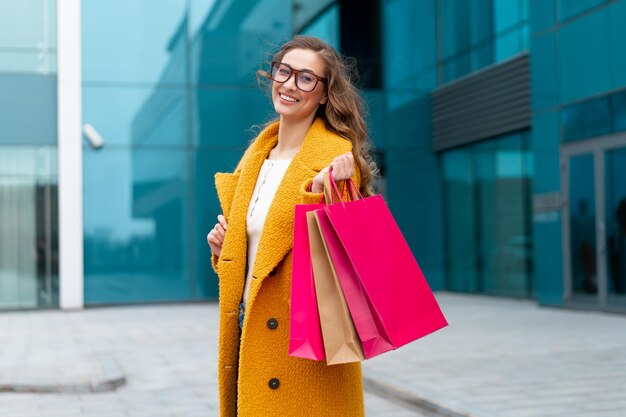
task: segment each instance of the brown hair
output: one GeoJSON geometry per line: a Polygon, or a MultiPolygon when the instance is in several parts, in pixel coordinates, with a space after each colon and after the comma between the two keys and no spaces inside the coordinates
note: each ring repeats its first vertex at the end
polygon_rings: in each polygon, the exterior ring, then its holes
{"type": "MultiPolygon", "coordinates": [[[[366,196],[374,194],[371,187],[373,178],[378,171],[370,153],[371,145],[364,118],[365,114],[365,104],[357,89],[352,82],[356,77],[356,61],[351,58],[344,59],[329,45],[318,38],[299,35],[284,44],[273,57],[272,61],[280,62],[287,52],[294,49],[303,49],[315,51],[324,62],[327,80],[326,91],[328,98],[327,102],[318,108],[317,115],[323,119],[326,128],[351,141],[356,166],[360,174],[360,190],[366,196]]],[[[258,70],[257,75],[271,80],[270,76],[266,71],[258,70]]]]}

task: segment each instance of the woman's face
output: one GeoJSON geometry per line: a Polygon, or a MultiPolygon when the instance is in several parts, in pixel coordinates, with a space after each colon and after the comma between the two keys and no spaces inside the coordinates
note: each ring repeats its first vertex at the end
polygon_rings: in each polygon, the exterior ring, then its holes
{"type": "MultiPolygon", "coordinates": [[[[327,101],[327,97],[325,93],[325,84],[320,80],[313,90],[309,92],[302,91],[296,85],[295,74],[292,73],[289,79],[283,83],[272,81],[272,98],[275,110],[282,118],[287,118],[296,120],[305,119],[315,113],[319,105],[323,104],[327,101]]],[[[325,70],[325,66],[322,60],[315,51],[304,49],[292,49],[285,54],[281,62],[296,70],[307,70],[321,77],[326,77],[325,70]]]]}

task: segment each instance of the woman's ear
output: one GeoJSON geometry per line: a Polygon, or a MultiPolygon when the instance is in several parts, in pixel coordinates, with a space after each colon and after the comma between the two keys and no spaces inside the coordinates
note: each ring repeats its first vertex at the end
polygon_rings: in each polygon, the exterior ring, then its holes
{"type": "Polygon", "coordinates": [[[324,94],[320,101],[320,105],[323,105],[327,103],[328,99],[328,98],[327,94],[324,94]]]}

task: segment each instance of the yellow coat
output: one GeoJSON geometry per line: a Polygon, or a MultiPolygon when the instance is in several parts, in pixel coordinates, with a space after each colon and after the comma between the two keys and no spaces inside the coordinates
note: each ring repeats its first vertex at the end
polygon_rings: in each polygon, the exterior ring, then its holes
{"type": "Polygon", "coordinates": [[[218,371],[220,417],[360,417],[364,416],[361,368],[359,363],[327,366],[325,362],[297,358],[288,356],[294,205],[320,202],[321,195],[305,191],[314,176],[337,156],[352,150],[351,142],[328,130],[321,119],[316,119],[307,134],[299,152],[293,159],[276,193],[265,222],[252,271],[253,278],[247,303],[244,325],[240,341],[238,321],[238,307],[242,297],[246,269],[247,247],[246,214],[261,166],[271,150],[277,144],[278,122],[267,127],[248,148],[234,173],[217,173],[215,177],[217,192],[228,226],[220,257],[213,257],[213,265],[219,277],[219,297],[220,305],[218,371]]]}

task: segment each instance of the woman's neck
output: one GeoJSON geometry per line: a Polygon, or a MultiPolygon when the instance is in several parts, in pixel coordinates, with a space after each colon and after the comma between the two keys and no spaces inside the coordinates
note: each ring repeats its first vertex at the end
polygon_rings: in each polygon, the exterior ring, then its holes
{"type": "Polygon", "coordinates": [[[271,151],[268,159],[291,159],[297,154],[312,124],[314,116],[298,120],[288,119],[281,116],[278,134],[278,141],[276,146],[271,151]]]}

